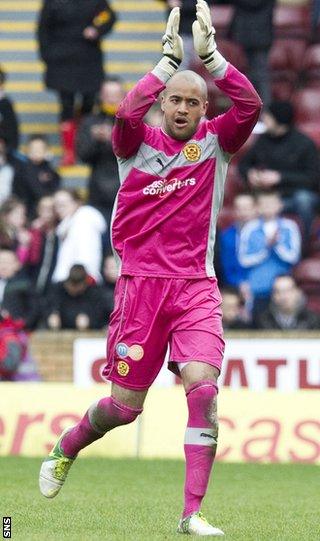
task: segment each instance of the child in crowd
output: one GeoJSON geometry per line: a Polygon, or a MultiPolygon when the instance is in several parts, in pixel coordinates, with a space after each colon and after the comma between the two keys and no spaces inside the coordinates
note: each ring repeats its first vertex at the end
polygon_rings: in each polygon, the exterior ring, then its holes
{"type": "Polygon", "coordinates": [[[20,167],[16,171],[13,186],[13,193],[25,203],[27,209],[27,213],[30,218],[34,217],[37,204],[41,197],[51,195],[59,189],[61,180],[59,175],[50,163],[50,149],[46,137],[40,134],[35,134],[29,137],[27,148],[27,161],[21,163],[20,167]]]}

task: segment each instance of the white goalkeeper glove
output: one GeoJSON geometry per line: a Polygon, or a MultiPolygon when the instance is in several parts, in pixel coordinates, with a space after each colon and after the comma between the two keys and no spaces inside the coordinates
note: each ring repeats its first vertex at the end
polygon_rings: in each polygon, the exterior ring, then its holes
{"type": "Polygon", "coordinates": [[[217,46],[215,40],[215,30],[212,24],[210,9],[205,0],[197,0],[196,9],[196,16],[197,20],[194,21],[192,27],[194,46],[195,50],[210,73],[216,74],[222,66],[226,64],[224,57],[217,51],[217,46]]]}
{"type": "Polygon", "coordinates": [[[158,64],[157,66],[163,69],[170,78],[176,72],[183,58],[183,41],[180,35],[178,34],[180,21],[180,8],[176,7],[171,10],[168,19],[165,33],[162,39],[163,51],[163,57],[158,64]]]}

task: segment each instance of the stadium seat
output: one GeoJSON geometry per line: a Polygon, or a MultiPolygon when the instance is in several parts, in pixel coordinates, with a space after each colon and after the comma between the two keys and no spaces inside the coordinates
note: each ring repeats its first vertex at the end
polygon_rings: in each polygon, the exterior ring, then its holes
{"type": "Polygon", "coordinates": [[[307,46],[306,40],[301,39],[278,39],[273,42],[269,57],[269,64],[272,71],[292,71],[296,73],[300,71],[307,46]]]}
{"type": "Polygon", "coordinates": [[[310,256],[315,257],[315,256],[320,257],[320,216],[319,216],[314,219],[314,220],[311,227],[311,232],[309,244],[309,252],[310,256]]]}
{"type": "MultiPolygon", "coordinates": [[[[219,6],[215,5],[212,11],[212,18],[214,26],[216,30],[216,34],[217,38],[227,38],[229,30],[233,15],[233,8],[231,5],[219,6]]],[[[219,51],[220,49],[220,42],[219,44],[219,51]]]]}
{"type": "Polygon", "coordinates": [[[276,39],[270,52],[269,61],[271,72],[271,77],[272,95],[274,99],[286,100],[290,100],[292,95],[298,84],[299,74],[301,68],[303,56],[306,49],[306,41],[299,39],[276,39]]]}
{"type": "Polygon", "coordinates": [[[271,91],[273,100],[278,100],[291,101],[292,96],[296,88],[297,81],[295,79],[287,80],[277,80],[276,76],[272,74],[271,91]]]}
{"type": "Polygon", "coordinates": [[[317,120],[305,122],[298,122],[296,126],[301,132],[306,134],[307,135],[313,140],[319,151],[320,151],[320,129],[319,125],[320,119],[318,118],[317,120]]]}
{"type": "Polygon", "coordinates": [[[293,273],[294,277],[297,282],[304,290],[308,288],[310,292],[313,287],[318,288],[319,294],[320,297],[320,258],[308,258],[303,260],[294,268],[293,273]]]}
{"type": "Polygon", "coordinates": [[[307,87],[298,91],[294,93],[293,99],[293,103],[295,108],[296,121],[300,123],[309,122],[320,121],[320,89],[307,87]]]}
{"type": "Polygon", "coordinates": [[[320,86],[320,44],[315,44],[307,48],[304,58],[302,66],[303,77],[308,86],[320,86]]]}
{"type": "Polygon", "coordinates": [[[307,298],[307,304],[308,308],[320,313],[320,258],[314,258],[309,258],[302,261],[295,267],[293,271],[293,275],[298,284],[304,292],[307,298]]]}
{"type": "Polygon", "coordinates": [[[274,19],[275,36],[278,38],[296,38],[307,39],[310,37],[311,25],[310,6],[300,6],[278,5],[275,10],[274,19]]]}

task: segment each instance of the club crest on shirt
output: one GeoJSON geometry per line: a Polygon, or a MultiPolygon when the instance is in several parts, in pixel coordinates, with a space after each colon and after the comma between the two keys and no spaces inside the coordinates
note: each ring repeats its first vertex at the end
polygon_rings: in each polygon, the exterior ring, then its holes
{"type": "Polygon", "coordinates": [[[198,144],[194,143],[188,143],[183,149],[183,153],[185,157],[188,161],[194,162],[199,160],[201,156],[201,148],[198,144]]]}

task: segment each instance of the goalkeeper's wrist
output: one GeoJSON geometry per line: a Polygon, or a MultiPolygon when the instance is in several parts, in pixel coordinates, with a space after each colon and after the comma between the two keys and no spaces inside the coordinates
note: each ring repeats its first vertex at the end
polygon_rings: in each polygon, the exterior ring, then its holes
{"type": "Polygon", "coordinates": [[[227,62],[225,58],[215,49],[214,51],[205,56],[200,56],[200,57],[204,64],[207,70],[216,78],[222,78],[225,74],[227,66],[227,62]]]}
{"type": "Polygon", "coordinates": [[[165,83],[173,76],[181,64],[181,60],[171,55],[164,55],[152,71],[152,73],[165,83]]]}

